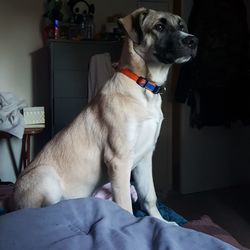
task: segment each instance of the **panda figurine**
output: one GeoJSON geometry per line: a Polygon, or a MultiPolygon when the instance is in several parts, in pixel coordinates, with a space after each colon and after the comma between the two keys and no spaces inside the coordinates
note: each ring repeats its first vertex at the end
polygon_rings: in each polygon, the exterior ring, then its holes
{"type": "Polygon", "coordinates": [[[70,9],[73,14],[73,23],[77,24],[81,24],[86,16],[93,16],[94,12],[95,12],[95,8],[94,4],[89,4],[87,1],[83,0],[68,0],[68,3],[67,3],[70,9]]]}

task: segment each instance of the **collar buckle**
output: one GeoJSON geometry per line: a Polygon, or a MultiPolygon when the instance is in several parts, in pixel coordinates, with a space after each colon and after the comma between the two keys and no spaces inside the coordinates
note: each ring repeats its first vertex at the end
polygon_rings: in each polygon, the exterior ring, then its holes
{"type": "Polygon", "coordinates": [[[147,79],[141,76],[140,75],[136,81],[136,83],[140,85],[141,87],[145,87],[147,85],[148,81],[147,79]]]}
{"type": "Polygon", "coordinates": [[[158,86],[154,83],[149,81],[145,78],[141,76],[137,79],[136,83],[142,87],[148,90],[149,90],[155,94],[164,94],[166,91],[166,87],[162,87],[158,86]]]}

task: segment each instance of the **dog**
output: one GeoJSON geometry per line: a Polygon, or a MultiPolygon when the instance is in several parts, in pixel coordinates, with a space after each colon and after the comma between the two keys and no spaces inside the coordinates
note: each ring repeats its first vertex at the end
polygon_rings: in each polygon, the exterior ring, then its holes
{"type": "Polygon", "coordinates": [[[167,12],[160,12],[150,9],[140,8],[123,18],[119,19],[120,24],[123,28],[126,34],[117,71],[112,77],[102,88],[82,112],[66,127],[52,138],[30,164],[17,179],[13,196],[16,209],[31,207],[44,207],[58,202],[64,199],[78,198],[91,196],[97,188],[110,180],[112,187],[113,200],[122,208],[132,213],[132,206],[130,194],[130,180],[132,175],[141,205],[150,215],[160,219],[162,218],[156,206],[156,193],[154,187],[152,172],[152,157],[160,130],[163,117],[161,109],[161,94],[170,68],[173,63],[183,63],[195,56],[198,41],[196,37],[187,33],[187,26],[180,17],[167,12]]]}

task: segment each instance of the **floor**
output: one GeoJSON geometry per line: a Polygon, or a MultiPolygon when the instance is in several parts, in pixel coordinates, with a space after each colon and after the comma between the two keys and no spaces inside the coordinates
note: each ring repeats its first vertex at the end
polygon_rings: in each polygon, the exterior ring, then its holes
{"type": "Polygon", "coordinates": [[[175,193],[170,195],[169,196],[166,201],[166,205],[173,209],[177,212],[183,216],[188,220],[197,219],[202,215],[208,215],[215,223],[219,225],[227,231],[244,246],[250,248],[250,185],[246,185],[244,186],[240,186],[210,191],[191,194],[183,195],[175,193]]]}

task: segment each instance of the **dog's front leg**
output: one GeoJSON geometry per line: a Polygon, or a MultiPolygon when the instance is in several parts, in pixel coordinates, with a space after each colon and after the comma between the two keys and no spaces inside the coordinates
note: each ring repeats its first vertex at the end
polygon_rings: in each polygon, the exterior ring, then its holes
{"type": "Polygon", "coordinates": [[[156,201],[157,199],[154,186],[152,172],[152,156],[153,152],[152,152],[148,154],[143,158],[132,172],[135,183],[136,191],[137,191],[140,203],[143,209],[145,209],[148,213],[150,215],[160,219],[163,219],[158,210],[156,206],[156,201]]]}
{"type": "Polygon", "coordinates": [[[132,213],[132,204],[130,192],[130,183],[131,169],[131,165],[127,159],[119,158],[115,157],[111,160],[107,162],[106,163],[106,164],[108,168],[108,173],[110,178],[112,189],[113,200],[121,207],[126,210],[132,213]]]}

